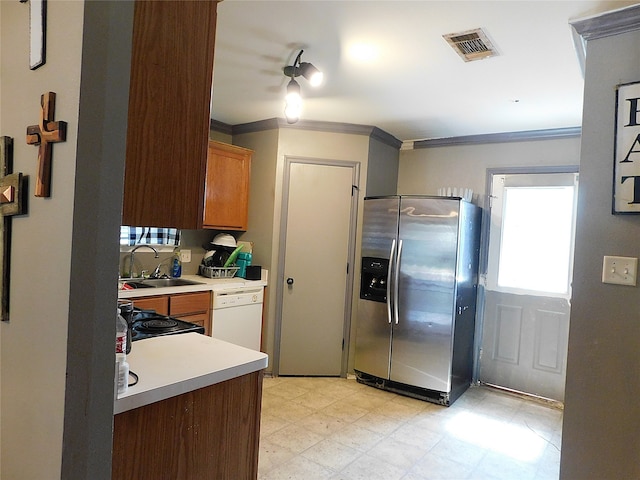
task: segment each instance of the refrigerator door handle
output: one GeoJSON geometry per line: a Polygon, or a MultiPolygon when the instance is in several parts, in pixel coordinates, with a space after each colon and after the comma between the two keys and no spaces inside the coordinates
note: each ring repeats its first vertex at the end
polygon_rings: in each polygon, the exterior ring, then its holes
{"type": "Polygon", "coordinates": [[[394,314],[395,324],[397,325],[399,320],[398,309],[399,283],[400,262],[403,244],[403,240],[399,240],[396,258],[395,260],[394,275],[393,286],[394,294],[393,292],[394,302],[393,306],[394,310],[394,314]]]}
{"type": "Polygon", "coordinates": [[[389,266],[387,274],[387,303],[386,301],[388,322],[390,325],[392,322],[392,305],[393,301],[392,294],[393,294],[392,283],[393,278],[392,275],[395,256],[396,241],[397,240],[393,239],[389,259],[390,259],[389,266]]]}

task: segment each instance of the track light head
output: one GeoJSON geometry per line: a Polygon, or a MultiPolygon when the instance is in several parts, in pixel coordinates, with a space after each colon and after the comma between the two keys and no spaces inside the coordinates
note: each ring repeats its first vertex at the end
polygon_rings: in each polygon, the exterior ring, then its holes
{"type": "Polygon", "coordinates": [[[302,102],[300,94],[300,86],[293,78],[302,76],[308,80],[313,87],[317,86],[321,84],[323,80],[323,74],[314,66],[310,63],[300,61],[303,50],[301,50],[294,61],[293,65],[286,66],[283,70],[285,76],[292,78],[287,86],[286,102],[285,109],[285,115],[288,123],[296,123],[299,119],[302,106],[302,102]]]}
{"type": "Polygon", "coordinates": [[[323,73],[310,63],[306,62],[302,62],[299,66],[299,70],[302,76],[307,79],[313,87],[319,86],[323,80],[323,73]]]}
{"type": "Polygon", "coordinates": [[[297,122],[299,120],[302,106],[302,100],[300,94],[300,86],[292,77],[287,86],[287,93],[285,99],[286,100],[284,113],[288,123],[292,124],[297,122]]]}
{"type": "Polygon", "coordinates": [[[292,78],[302,76],[308,80],[313,87],[318,86],[322,83],[323,77],[323,73],[319,70],[312,64],[307,62],[303,62],[294,65],[286,66],[283,71],[285,76],[292,78]]]}

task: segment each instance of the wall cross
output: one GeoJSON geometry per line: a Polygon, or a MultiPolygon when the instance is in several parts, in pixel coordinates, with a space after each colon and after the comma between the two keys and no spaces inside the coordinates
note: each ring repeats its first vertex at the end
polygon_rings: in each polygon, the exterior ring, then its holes
{"type": "MultiPolygon", "coordinates": [[[[45,64],[46,58],[46,0],[30,0],[30,7],[29,19],[30,29],[30,56],[29,60],[31,71],[45,64]]],[[[20,0],[21,3],[27,3],[27,0],[20,0]]]]}
{"type": "Polygon", "coordinates": [[[52,144],[66,141],[66,122],[62,121],[54,121],[55,109],[55,102],[56,94],[53,92],[47,92],[41,96],[41,112],[39,124],[27,127],[27,133],[26,137],[28,145],[39,145],[38,156],[38,167],[35,190],[35,197],[50,197],[50,192],[51,174],[52,144]]]}
{"type": "Polygon", "coordinates": [[[26,191],[24,187],[26,179],[21,173],[11,173],[13,160],[12,156],[13,148],[13,139],[2,135],[0,139],[0,213],[1,217],[0,224],[0,298],[0,320],[9,322],[9,313],[10,271],[11,245],[12,216],[26,213],[26,191]]]}

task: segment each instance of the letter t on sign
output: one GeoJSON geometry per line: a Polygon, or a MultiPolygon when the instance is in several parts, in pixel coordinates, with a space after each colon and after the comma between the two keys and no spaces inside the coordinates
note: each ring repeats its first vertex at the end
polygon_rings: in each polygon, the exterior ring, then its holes
{"type": "Polygon", "coordinates": [[[41,96],[41,112],[39,124],[27,127],[26,142],[31,145],[39,145],[38,156],[38,168],[35,191],[35,196],[40,197],[50,197],[52,144],[66,141],[66,122],[62,121],[53,121],[55,113],[55,100],[56,94],[53,92],[48,92],[41,96]]]}

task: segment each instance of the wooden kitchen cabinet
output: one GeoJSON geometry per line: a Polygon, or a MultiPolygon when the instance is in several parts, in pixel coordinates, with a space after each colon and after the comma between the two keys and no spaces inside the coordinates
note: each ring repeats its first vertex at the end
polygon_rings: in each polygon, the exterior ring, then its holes
{"type": "Polygon", "coordinates": [[[145,310],[153,310],[157,313],[161,315],[169,315],[169,298],[166,296],[152,296],[148,297],[144,297],[132,298],[130,300],[132,301],[135,308],[139,308],[145,310]]]}
{"type": "Polygon", "coordinates": [[[255,480],[258,474],[259,436],[263,371],[258,371],[115,415],[114,419],[112,480],[200,480],[204,479],[255,480]]]}
{"type": "Polygon", "coordinates": [[[134,307],[145,309],[154,310],[161,315],[167,315],[178,318],[184,321],[190,322],[204,327],[206,335],[211,335],[211,292],[201,292],[152,296],[131,298],[134,307]]]}
{"type": "Polygon", "coordinates": [[[248,211],[250,176],[252,151],[241,147],[209,140],[207,161],[203,227],[213,229],[246,231],[248,226],[248,211]]]}
{"type": "Polygon", "coordinates": [[[179,294],[169,296],[169,314],[173,317],[205,327],[205,334],[211,336],[211,292],[203,292],[179,294]]]}
{"type": "Polygon", "coordinates": [[[134,7],[133,30],[122,224],[127,225],[200,229],[203,225],[205,185],[204,174],[207,162],[215,39],[217,1],[192,1],[188,0],[156,1],[136,0],[134,7]]]}

